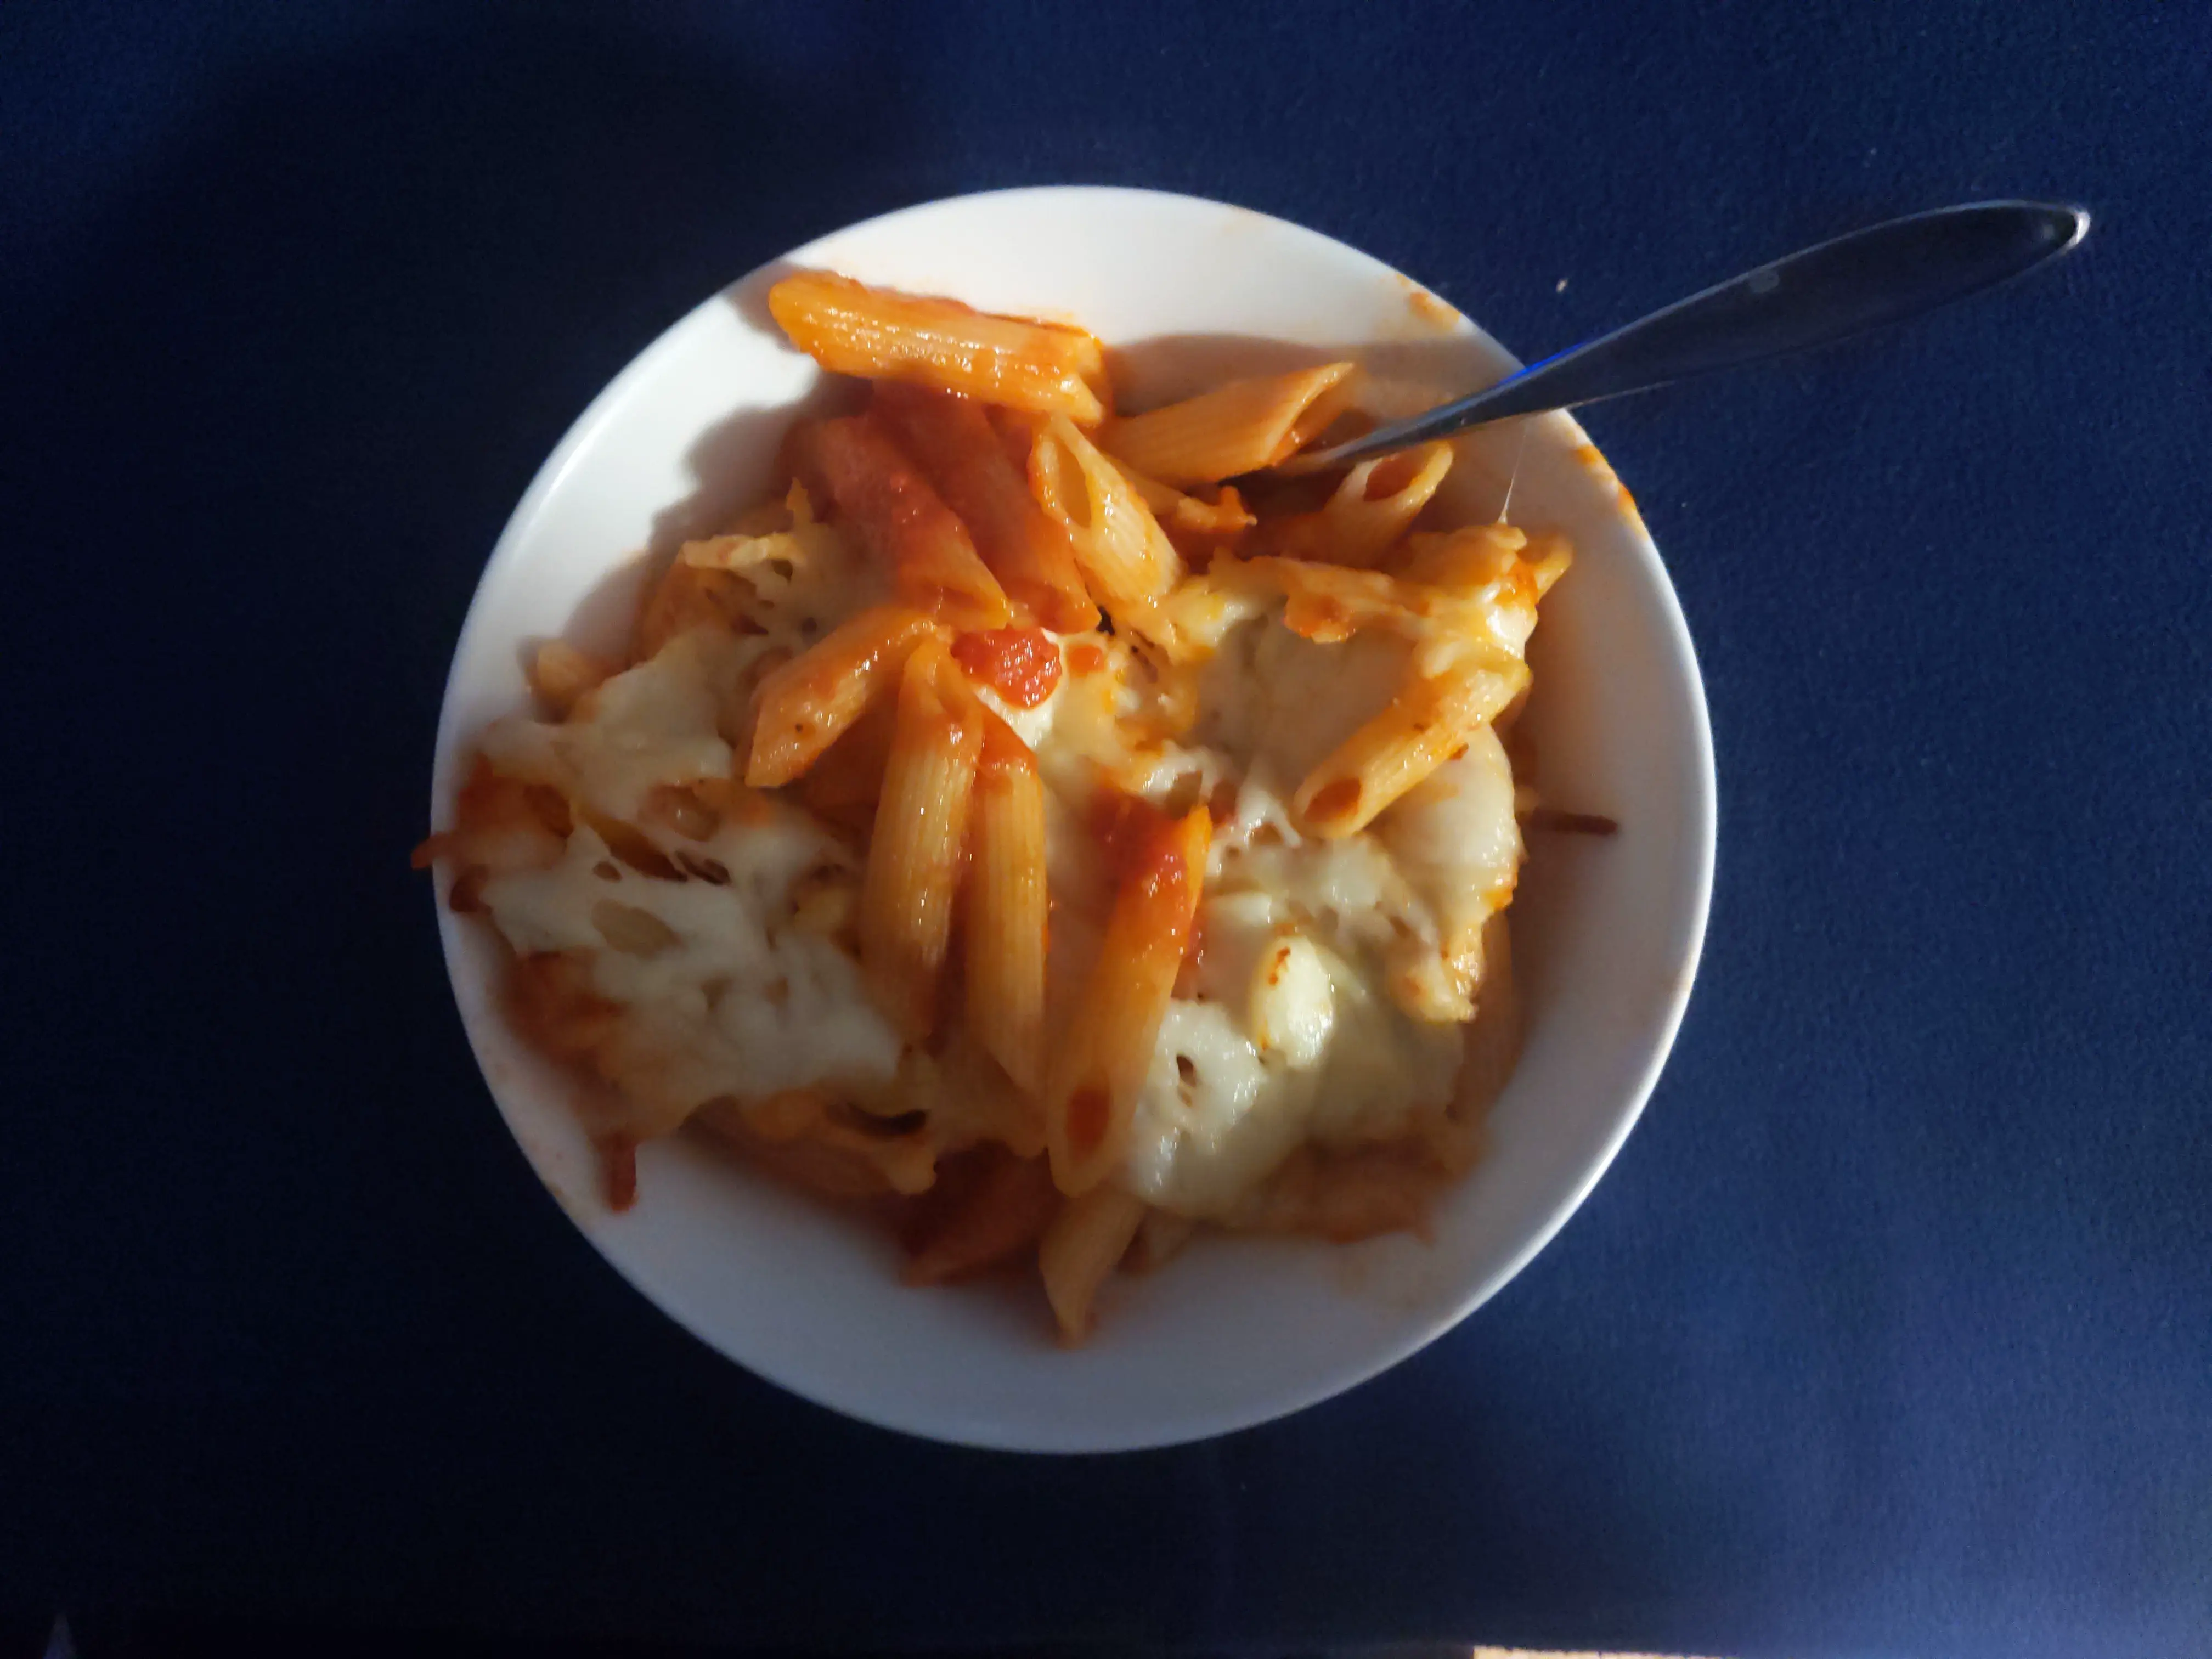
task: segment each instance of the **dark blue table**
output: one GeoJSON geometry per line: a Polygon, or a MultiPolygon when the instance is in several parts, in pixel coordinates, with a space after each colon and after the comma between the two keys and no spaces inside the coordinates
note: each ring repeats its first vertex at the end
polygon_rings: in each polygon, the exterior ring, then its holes
{"type": "Polygon", "coordinates": [[[1427,1634],[1765,1655],[2185,1653],[2212,1650],[2212,14],[2200,4],[1389,7],[799,8],[112,7],[21,0],[0,10],[0,524],[6,555],[8,1094],[0,1187],[0,1613],[206,1618],[830,1644],[1121,1638],[1226,1644],[1427,1634]],[[1674,1063],[1619,1165],[1559,1242],[1490,1308],[1418,1360],[1330,1407],[1199,1449],[1079,1463],[965,1455],[853,1426],[775,1393],[698,1347],[617,1282],[534,1183],[485,1099],[446,994],[424,885],[409,874],[444,665],[482,559],[534,466],[592,393],[681,310],[769,254],[895,204],[997,185],[1079,179],[1224,197],[1314,224],[1424,278],[1523,352],[1543,351],[1786,248],[1891,214],[1986,194],[2077,197],[2100,225],[2062,271],[1865,347],[1592,415],[1670,559],[1707,671],[1723,780],[1718,885],[1706,962],[1674,1063]]]}

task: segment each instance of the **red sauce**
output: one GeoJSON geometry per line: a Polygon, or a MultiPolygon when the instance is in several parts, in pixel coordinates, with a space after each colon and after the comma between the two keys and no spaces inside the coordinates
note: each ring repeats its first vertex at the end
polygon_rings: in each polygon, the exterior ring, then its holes
{"type": "Polygon", "coordinates": [[[1069,647],[1066,659],[1068,669],[1078,676],[1086,676],[1103,671],[1107,665],[1106,654],[1103,647],[1092,643],[1084,642],[1069,647]]]}
{"type": "Polygon", "coordinates": [[[1006,628],[958,634],[951,647],[951,655],[972,680],[989,685],[1011,705],[1032,708],[1045,701],[1058,685],[1063,671],[1060,653],[1048,636],[1039,629],[1006,628]]]}

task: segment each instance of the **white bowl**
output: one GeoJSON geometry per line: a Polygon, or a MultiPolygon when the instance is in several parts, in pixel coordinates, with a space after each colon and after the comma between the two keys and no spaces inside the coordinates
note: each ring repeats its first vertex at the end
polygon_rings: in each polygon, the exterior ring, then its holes
{"type": "MultiPolygon", "coordinates": [[[[1113,1284],[1091,1343],[1071,1352],[1053,1345],[1041,1297],[1000,1286],[920,1291],[899,1284],[893,1244],[866,1225],[778,1188],[684,1136],[644,1148],[635,1210],[612,1215],[599,1200],[596,1162],[569,1109],[571,1084],[509,1030],[491,995],[498,957],[484,929],[440,911],[454,994],[487,1083],[526,1157],[575,1223],[633,1285],[703,1341],[758,1374],[825,1406],[888,1427],[973,1446],[1066,1452],[1153,1447],[1216,1435],[1298,1410],[1369,1378],[1437,1337],[1501,1288],[1560,1227],[1614,1157],[1653,1086],[1686,1005],[1706,921],[1715,836],[1713,758],[1693,650],[1665,571],[1630,501],[1570,418],[1530,422],[1511,503],[1515,521],[1565,527],[1580,557],[1546,603],[1532,655],[1536,689],[1527,715],[1549,800],[1618,817],[1616,838],[1539,837],[1513,915],[1530,1022],[1522,1060],[1494,1112],[1489,1157],[1440,1210],[1432,1243],[1397,1237],[1355,1246],[1205,1237],[1160,1273],[1113,1284]]],[[[774,328],[763,297],[780,274],[815,266],[991,310],[1076,319],[1126,352],[1120,389],[1131,407],[1184,392],[1232,370],[1350,356],[1365,363],[1381,401],[1407,410],[1491,381],[1516,365],[1496,343],[1407,279],[1364,254],[1297,225],[1201,199],[1120,189],[1048,188],[963,197],[903,210],[834,234],[748,276],[677,323],[623,371],[578,420],[532,483],[490,558],[457,647],[439,730],[431,815],[445,824],[476,732],[525,704],[524,653],[550,635],[610,647],[621,638],[653,562],[763,493],[781,431],[823,379],[774,328]]],[[[1463,439],[1454,505],[1471,517],[1492,518],[1521,438],[1510,428],[1463,439]]]]}

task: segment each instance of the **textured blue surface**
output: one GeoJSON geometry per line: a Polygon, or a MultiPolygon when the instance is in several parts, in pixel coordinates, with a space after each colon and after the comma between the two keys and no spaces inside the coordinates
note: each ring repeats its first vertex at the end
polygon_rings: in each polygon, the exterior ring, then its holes
{"type": "Polygon", "coordinates": [[[2199,4],[1803,4],[1786,6],[1158,7],[1104,28],[1078,8],[198,9],[19,3],[0,9],[0,526],[5,526],[9,1098],[0,1138],[0,1611],[140,1607],[522,1631],[932,1644],[1053,1636],[1230,1642],[1424,1634],[1766,1655],[2179,1653],[2212,1651],[2212,652],[2211,13],[2199,4]],[[445,662],[482,559],[536,464],[593,391],[682,309],[769,254],[887,207],[981,186],[1066,179],[1146,184],[1241,201],[1340,235],[1428,282],[1529,355],[1793,246],[1892,214],[1987,193],[2081,198],[2100,225],[2063,270],[1868,346],[1591,415],[1671,562],[1707,672],[1723,781],[1718,886],[1705,964],[1673,1064],[1618,1166],[1559,1241],[1491,1307],[1423,1357],[1336,1404],[1200,1449],[1080,1463],[968,1455],[850,1426],[759,1385],[684,1338],[608,1273],[532,1182],[485,1100],[447,1000],[423,888],[407,872],[445,662]]]}

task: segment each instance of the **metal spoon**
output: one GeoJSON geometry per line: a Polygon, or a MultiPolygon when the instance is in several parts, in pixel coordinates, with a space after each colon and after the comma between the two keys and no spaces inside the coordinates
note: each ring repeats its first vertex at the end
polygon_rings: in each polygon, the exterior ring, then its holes
{"type": "Polygon", "coordinates": [[[1700,292],[1603,336],[1529,366],[1483,391],[1324,450],[1299,453],[1273,468],[1278,473],[1302,473],[1359,462],[1487,422],[1599,401],[1707,373],[1814,349],[1907,318],[2001,283],[2070,251],[2087,234],[2091,216],[2081,207],[2009,199],[1958,205],[1899,218],[1814,246],[1700,292]]]}

